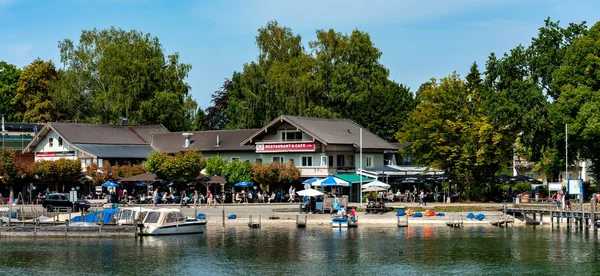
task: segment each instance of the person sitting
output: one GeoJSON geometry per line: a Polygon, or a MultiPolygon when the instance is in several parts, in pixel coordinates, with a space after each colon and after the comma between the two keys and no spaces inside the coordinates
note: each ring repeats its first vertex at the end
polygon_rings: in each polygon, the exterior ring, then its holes
{"type": "Polygon", "coordinates": [[[168,196],[168,192],[164,192],[162,197],[161,202],[164,204],[168,203],[169,198],[168,196]]]}
{"type": "Polygon", "coordinates": [[[171,193],[170,195],[170,199],[171,203],[176,203],[176,198],[174,193],[171,193]]]}
{"type": "Polygon", "coordinates": [[[271,203],[273,201],[274,203],[276,195],[274,192],[271,192],[271,195],[268,199],[268,203],[271,203]]]}
{"type": "Polygon", "coordinates": [[[347,214],[344,206],[341,206],[339,211],[338,212],[339,215],[345,218],[347,218],[347,214]]]}
{"type": "Polygon", "coordinates": [[[242,199],[240,193],[236,193],[236,203],[238,203],[238,204],[242,202],[242,199]]]}

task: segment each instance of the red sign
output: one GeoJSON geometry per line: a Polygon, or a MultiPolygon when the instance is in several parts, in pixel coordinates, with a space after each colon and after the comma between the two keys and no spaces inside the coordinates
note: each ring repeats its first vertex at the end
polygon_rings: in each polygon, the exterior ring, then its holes
{"type": "Polygon", "coordinates": [[[315,149],[315,144],[313,143],[288,143],[284,144],[260,144],[256,145],[256,151],[258,152],[281,151],[314,151],[315,149]]]}
{"type": "Polygon", "coordinates": [[[36,157],[40,158],[57,157],[70,157],[75,156],[75,152],[73,151],[62,151],[58,152],[38,152],[36,155],[36,157]]]}

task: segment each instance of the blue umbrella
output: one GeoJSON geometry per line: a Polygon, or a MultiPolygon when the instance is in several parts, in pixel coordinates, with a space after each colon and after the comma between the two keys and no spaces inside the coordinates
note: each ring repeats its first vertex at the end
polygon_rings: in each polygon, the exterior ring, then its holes
{"type": "Polygon", "coordinates": [[[312,185],[313,186],[333,187],[334,186],[349,186],[349,182],[343,180],[333,176],[332,176],[327,177],[327,178],[313,182],[312,185]]]}
{"type": "Polygon", "coordinates": [[[141,182],[137,182],[136,185],[142,187],[142,186],[146,186],[146,184],[145,183],[140,181],[141,182]]]}
{"type": "Polygon", "coordinates": [[[176,184],[173,183],[171,183],[166,186],[168,187],[172,187],[176,184]]]}
{"type": "Polygon", "coordinates": [[[104,183],[100,186],[105,187],[120,187],[120,185],[112,181],[108,181],[104,183]]]}
{"type": "Polygon", "coordinates": [[[239,182],[234,185],[236,187],[251,187],[253,186],[252,182],[248,182],[247,181],[243,182],[239,182]]]}
{"type": "Polygon", "coordinates": [[[314,177],[303,181],[302,183],[305,184],[311,184],[316,181],[321,180],[321,178],[318,178],[314,177]]]}

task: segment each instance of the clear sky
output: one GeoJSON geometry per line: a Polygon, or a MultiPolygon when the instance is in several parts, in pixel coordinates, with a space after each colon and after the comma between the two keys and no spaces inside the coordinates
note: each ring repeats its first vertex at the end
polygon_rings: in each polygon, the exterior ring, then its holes
{"type": "Polygon", "coordinates": [[[536,0],[414,0],[372,0],[368,1],[348,0],[305,0],[301,1],[271,0],[258,1],[242,0],[205,1],[99,0],[0,0],[0,59],[22,67],[39,57],[45,60],[52,59],[60,68],[58,41],[69,38],[77,42],[82,29],[118,27],[128,30],[133,29],[149,33],[159,38],[167,54],[180,52],[180,61],[193,65],[187,81],[191,86],[193,96],[204,109],[210,105],[210,95],[234,72],[242,69],[243,64],[256,59],[255,37],[259,28],[272,19],[301,35],[305,44],[314,39],[315,30],[332,28],[340,32],[348,33],[355,29],[368,32],[373,42],[383,53],[381,61],[389,70],[392,79],[409,87],[414,91],[431,77],[443,77],[455,70],[464,76],[473,60],[483,66],[490,52],[501,54],[520,44],[527,45],[548,16],[563,23],[587,21],[589,27],[599,19],[600,1],[536,0]]]}

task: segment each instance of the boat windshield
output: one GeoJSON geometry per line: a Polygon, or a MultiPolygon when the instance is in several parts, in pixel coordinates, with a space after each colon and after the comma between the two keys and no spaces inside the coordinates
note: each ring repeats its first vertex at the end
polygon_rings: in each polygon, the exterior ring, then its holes
{"type": "Polygon", "coordinates": [[[160,216],[160,212],[148,212],[144,221],[146,223],[157,223],[159,219],[160,216]]]}

